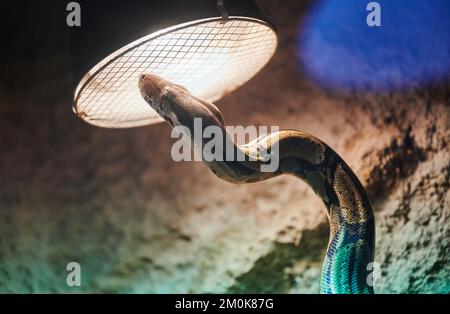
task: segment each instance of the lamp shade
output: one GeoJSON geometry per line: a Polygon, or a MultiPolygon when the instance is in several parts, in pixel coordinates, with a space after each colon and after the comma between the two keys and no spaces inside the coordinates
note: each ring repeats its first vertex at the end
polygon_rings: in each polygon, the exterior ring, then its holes
{"type": "Polygon", "coordinates": [[[156,1],[140,0],[128,1],[109,0],[79,1],[81,8],[81,27],[74,27],[71,31],[71,48],[74,78],[76,83],[73,108],[78,117],[91,124],[102,127],[121,128],[142,126],[163,121],[158,114],[141,98],[137,85],[139,75],[146,72],[153,73],[186,87],[194,94],[210,101],[215,101],[242,85],[255,75],[271,58],[277,46],[277,36],[272,26],[262,15],[254,2],[247,0],[192,0],[186,1],[174,0],[156,1]]]}

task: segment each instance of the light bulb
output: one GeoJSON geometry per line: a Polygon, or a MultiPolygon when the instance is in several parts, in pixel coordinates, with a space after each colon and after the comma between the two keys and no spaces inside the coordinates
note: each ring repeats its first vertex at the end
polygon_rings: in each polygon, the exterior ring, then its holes
{"type": "Polygon", "coordinates": [[[213,102],[242,85],[254,76],[272,57],[277,45],[277,36],[271,26],[262,20],[246,17],[232,16],[225,20],[221,18],[209,18],[176,25],[145,36],[112,53],[95,66],[82,78],[75,91],[74,111],[81,118],[87,122],[96,126],[111,128],[122,128],[143,126],[163,121],[158,115],[141,97],[137,86],[140,73],[152,73],[184,86],[194,94],[213,102]]]}

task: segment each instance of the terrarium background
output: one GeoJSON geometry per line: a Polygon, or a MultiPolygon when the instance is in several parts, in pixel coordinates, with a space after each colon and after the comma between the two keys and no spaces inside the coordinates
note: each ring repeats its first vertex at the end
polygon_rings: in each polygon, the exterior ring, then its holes
{"type": "MultiPolygon", "coordinates": [[[[75,118],[71,110],[72,88],[67,39],[60,5],[49,2],[20,11],[11,11],[12,30],[6,37],[0,74],[0,258],[0,292],[318,292],[320,269],[328,238],[328,228],[322,204],[307,186],[294,178],[284,177],[258,184],[235,186],[218,179],[201,163],[174,163],[170,157],[170,128],[165,123],[139,129],[111,130],[92,127],[75,118]],[[65,284],[65,265],[75,260],[82,265],[82,288],[68,288],[65,284]]],[[[328,93],[316,87],[298,70],[294,55],[297,27],[308,1],[288,1],[260,0],[259,4],[273,19],[279,31],[280,46],[273,60],[257,77],[237,91],[218,102],[228,123],[235,125],[278,125],[310,132],[327,142],[344,157],[362,180],[373,200],[376,213],[376,260],[382,267],[382,286],[375,292],[396,293],[449,292],[450,160],[450,130],[449,85],[399,94],[343,96],[328,93]]]]}

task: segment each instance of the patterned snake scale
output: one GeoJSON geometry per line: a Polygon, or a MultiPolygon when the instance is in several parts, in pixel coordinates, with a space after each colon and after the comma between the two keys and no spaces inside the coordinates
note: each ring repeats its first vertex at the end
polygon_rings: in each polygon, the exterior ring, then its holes
{"type": "MultiPolygon", "coordinates": [[[[349,166],[340,158],[336,152],[317,138],[297,130],[283,130],[265,135],[245,145],[239,146],[232,142],[233,147],[248,156],[253,156],[254,160],[230,161],[224,156],[223,161],[202,161],[219,177],[232,183],[245,183],[262,181],[283,174],[291,174],[305,181],[322,200],[325,205],[330,228],[330,235],[326,255],[323,262],[320,286],[321,293],[373,293],[373,288],[368,282],[369,271],[367,266],[373,261],[375,231],[373,210],[364,188],[349,166]],[[270,150],[274,144],[278,145],[279,166],[275,172],[262,172],[260,167],[265,161],[257,156],[261,147],[270,150]]],[[[187,128],[194,135],[194,118],[202,118],[202,127],[219,126],[225,133],[223,147],[227,147],[225,141],[234,141],[226,131],[223,117],[215,105],[193,95],[187,89],[152,74],[142,74],[139,80],[139,88],[142,96],[153,109],[173,127],[180,126],[187,128]]],[[[188,138],[195,149],[201,149],[207,142],[203,139],[199,142],[188,138]]]]}

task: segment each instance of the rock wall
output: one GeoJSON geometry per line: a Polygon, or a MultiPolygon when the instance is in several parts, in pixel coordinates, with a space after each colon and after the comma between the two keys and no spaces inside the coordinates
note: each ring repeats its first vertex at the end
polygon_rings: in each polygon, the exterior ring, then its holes
{"type": "MultiPolygon", "coordinates": [[[[318,293],[321,266],[328,240],[328,227],[324,207],[312,191],[302,182],[292,177],[281,177],[262,183],[234,186],[217,178],[201,162],[174,163],[170,157],[170,126],[162,124],[137,129],[113,130],[94,128],[78,120],[71,112],[71,81],[67,38],[57,13],[60,6],[44,6],[24,12],[31,20],[44,14],[50,17],[35,25],[26,37],[8,38],[18,51],[10,54],[0,76],[0,260],[0,292],[180,292],[268,292],[318,293]],[[80,263],[82,272],[82,287],[73,289],[66,285],[66,264],[72,261],[80,263]]],[[[274,58],[266,68],[242,88],[217,102],[229,125],[278,125],[282,128],[295,128],[314,134],[332,146],[352,167],[368,190],[376,212],[376,261],[381,265],[381,277],[375,290],[379,293],[450,293],[450,192],[450,107],[448,83],[399,93],[338,95],[316,87],[304,76],[295,59],[294,47],[297,28],[308,5],[299,1],[262,1],[258,3],[273,19],[280,35],[280,46],[274,58]]]]}

